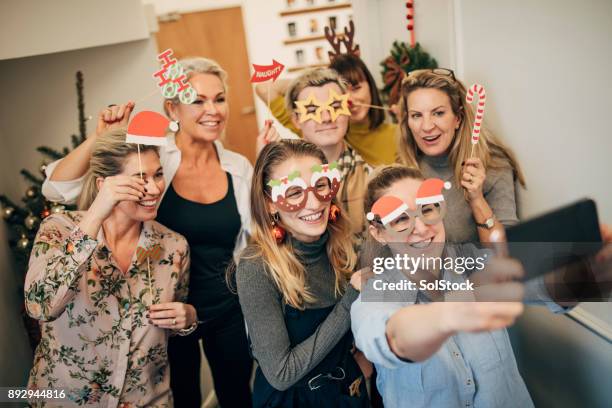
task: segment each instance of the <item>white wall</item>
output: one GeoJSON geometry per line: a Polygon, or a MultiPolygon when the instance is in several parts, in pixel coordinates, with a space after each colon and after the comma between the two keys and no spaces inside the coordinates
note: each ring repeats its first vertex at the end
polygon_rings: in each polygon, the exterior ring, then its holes
{"type": "MultiPolygon", "coordinates": [[[[88,131],[94,131],[96,113],[111,103],[120,103],[131,99],[137,100],[156,91],[155,81],[149,74],[157,69],[157,50],[155,41],[151,39],[95,48],[24,58],[0,61],[0,89],[11,98],[0,99],[0,130],[3,136],[3,147],[9,152],[8,159],[11,163],[10,172],[13,182],[6,186],[12,200],[20,200],[28,184],[19,176],[19,170],[25,167],[37,173],[43,157],[34,148],[43,145],[59,148],[70,145],[70,135],[78,132],[78,122],[75,71],[82,70],[84,77],[85,113],[95,118],[88,122],[88,131]]],[[[136,110],[161,110],[162,96],[156,93],[147,99],[137,104],[136,110]]]]}
{"type": "Polygon", "coordinates": [[[570,0],[522,0],[510,2],[492,2],[484,0],[460,1],[463,23],[464,77],[467,82],[480,81],[487,87],[487,110],[484,120],[515,149],[525,169],[529,185],[524,204],[525,214],[530,215],[570,202],[584,196],[593,197],[597,202],[601,219],[612,224],[612,195],[609,189],[612,172],[612,141],[609,122],[610,97],[612,90],[612,48],[609,43],[612,36],[612,2],[605,0],[591,0],[578,4],[570,0]]]}
{"type": "Polygon", "coordinates": [[[148,31],[144,11],[139,0],[112,0],[98,1],[64,0],[45,1],[37,0],[4,0],[0,5],[0,59],[17,58],[51,53],[144,39],[148,38],[148,31]]]}

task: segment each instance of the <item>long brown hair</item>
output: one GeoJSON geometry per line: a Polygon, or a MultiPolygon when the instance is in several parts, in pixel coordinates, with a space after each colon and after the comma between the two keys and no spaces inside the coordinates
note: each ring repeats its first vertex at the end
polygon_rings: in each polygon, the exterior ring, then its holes
{"type": "MultiPolygon", "coordinates": [[[[123,171],[125,162],[128,156],[132,154],[137,154],[138,148],[137,144],[126,143],[126,128],[122,128],[108,131],[99,136],[95,141],[89,164],[89,168],[86,173],[81,194],[78,199],[78,208],[81,210],[87,210],[96,198],[98,191],[96,180],[99,178],[105,178],[119,174],[123,171]]],[[[158,147],[149,145],[140,145],[140,151],[141,153],[151,150],[158,152],[158,147]]]]}
{"type": "MultiPolygon", "coordinates": [[[[357,56],[349,54],[340,54],[331,61],[329,68],[334,70],[352,86],[356,85],[362,81],[366,81],[370,87],[371,104],[377,106],[382,106],[382,102],[378,90],[375,80],[364,62],[357,56]]],[[[368,112],[369,126],[370,130],[376,129],[384,122],[385,118],[384,110],[380,109],[370,108],[368,112]]]]}
{"type": "MultiPolygon", "coordinates": [[[[414,70],[402,81],[400,105],[400,123],[401,137],[399,143],[399,154],[401,162],[410,167],[419,168],[418,160],[421,153],[417,145],[408,125],[408,108],[407,103],[408,97],[414,90],[426,88],[439,90],[445,93],[449,98],[452,111],[461,121],[459,129],[455,132],[455,136],[452,142],[449,154],[449,160],[454,172],[457,185],[461,185],[462,169],[462,163],[470,157],[472,148],[471,139],[471,134],[474,121],[474,113],[471,105],[466,102],[466,87],[451,75],[435,73],[430,70],[414,70]]],[[[514,153],[490,132],[483,127],[480,134],[480,139],[474,148],[474,156],[480,158],[485,168],[500,168],[510,164],[515,177],[524,188],[526,184],[523,173],[514,153]]]]}
{"type": "MultiPolygon", "coordinates": [[[[290,240],[286,239],[283,243],[277,244],[272,233],[272,217],[268,210],[269,196],[269,183],[273,171],[279,164],[293,157],[312,157],[324,163],[328,162],[321,150],[314,144],[301,140],[284,140],[269,144],[262,150],[255,164],[251,193],[252,233],[252,245],[243,255],[245,259],[263,259],[267,271],[283,296],[285,302],[295,308],[303,309],[305,303],[311,303],[316,299],[305,285],[305,269],[295,254],[290,240]]],[[[356,264],[356,255],[353,249],[349,221],[343,214],[333,223],[328,223],[329,240],[326,245],[328,257],[335,274],[335,294],[340,295],[344,292],[348,279],[352,273],[356,264]]]]}

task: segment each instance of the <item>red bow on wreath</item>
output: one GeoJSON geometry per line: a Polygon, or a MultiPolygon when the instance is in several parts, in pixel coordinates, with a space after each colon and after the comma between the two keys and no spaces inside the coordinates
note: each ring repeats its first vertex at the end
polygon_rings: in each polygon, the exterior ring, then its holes
{"type": "Polygon", "coordinates": [[[390,55],[384,62],[385,68],[387,69],[383,77],[385,88],[389,90],[389,97],[388,104],[391,105],[395,104],[399,101],[401,88],[401,83],[405,73],[401,66],[408,66],[410,60],[407,55],[403,55],[400,59],[399,63],[390,55]]]}

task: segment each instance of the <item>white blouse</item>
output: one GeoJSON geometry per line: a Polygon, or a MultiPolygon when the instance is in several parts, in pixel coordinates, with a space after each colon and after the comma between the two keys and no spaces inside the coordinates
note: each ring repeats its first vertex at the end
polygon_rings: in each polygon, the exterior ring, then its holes
{"type": "MultiPolygon", "coordinates": [[[[250,196],[251,181],[253,174],[253,167],[245,157],[237,153],[225,149],[220,141],[215,141],[215,146],[222,169],[231,175],[238,210],[241,220],[241,229],[237,237],[233,253],[234,262],[238,262],[240,253],[245,246],[251,229],[250,196]]],[[[84,176],[74,180],[66,181],[51,181],[49,178],[62,158],[48,165],[46,169],[46,178],[42,187],[42,193],[49,201],[71,204],[75,203],[82,190],[84,176]]],[[[181,161],[181,152],[176,145],[174,134],[170,134],[168,138],[168,145],[160,147],[160,160],[163,168],[166,187],[165,193],[171,184],[181,161]]]]}

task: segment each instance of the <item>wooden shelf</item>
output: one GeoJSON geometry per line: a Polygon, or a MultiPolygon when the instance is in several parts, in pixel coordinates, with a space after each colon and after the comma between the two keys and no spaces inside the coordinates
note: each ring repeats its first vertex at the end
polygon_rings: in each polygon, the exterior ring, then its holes
{"type": "MultiPolygon", "coordinates": [[[[301,37],[303,38],[288,39],[283,41],[284,45],[288,45],[297,44],[301,43],[318,41],[322,40],[326,40],[326,39],[325,35],[319,35],[321,36],[301,37]]],[[[336,38],[342,39],[344,38],[344,34],[336,34],[336,38]]]]}
{"type": "Polygon", "coordinates": [[[288,45],[317,41],[324,40],[327,38],[323,35],[319,35],[321,36],[301,37],[303,38],[288,39],[283,41],[284,45],[288,45]]]}
{"type": "Polygon", "coordinates": [[[318,63],[320,64],[315,64],[300,66],[289,67],[287,70],[289,72],[295,72],[310,68],[317,68],[326,67],[330,64],[328,63],[318,63]]]}
{"type": "Polygon", "coordinates": [[[348,8],[352,7],[350,3],[345,3],[341,4],[332,4],[324,6],[315,7],[311,7],[293,10],[289,10],[280,12],[280,16],[282,17],[296,15],[311,13],[323,11],[327,11],[331,10],[348,8]]]}

